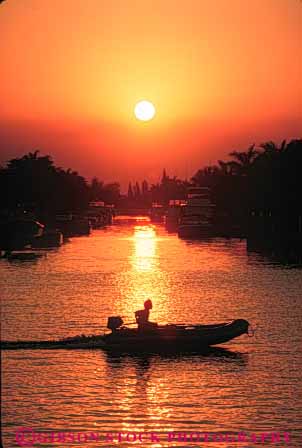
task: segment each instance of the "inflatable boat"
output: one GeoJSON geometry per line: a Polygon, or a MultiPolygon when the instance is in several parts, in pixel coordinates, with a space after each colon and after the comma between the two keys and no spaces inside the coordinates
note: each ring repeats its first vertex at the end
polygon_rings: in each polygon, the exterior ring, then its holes
{"type": "Polygon", "coordinates": [[[120,325],[112,325],[112,322],[118,321],[119,317],[108,318],[111,333],[107,334],[90,336],[84,335],[66,338],[59,340],[31,341],[2,341],[1,346],[2,350],[31,349],[95,349],[100,348],[106,350],[121,352],[141,352],[176,351],[199,351],[211,346],[225,343],[248,332],[249,322],[243,319],[239,319],[228,322],[206,325],[175,324],[163,325],[155,325],[149,328],[139,329],[134,329],[120,325]]]}

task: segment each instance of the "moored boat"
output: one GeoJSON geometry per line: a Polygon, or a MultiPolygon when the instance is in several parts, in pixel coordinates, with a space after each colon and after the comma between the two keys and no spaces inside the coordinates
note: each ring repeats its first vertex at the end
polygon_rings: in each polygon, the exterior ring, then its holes
{"type": "Polygon", "coordinates": [[[156,223],[158,223],[163,222],[165,213],[165,209],[163,205],[158,203],[153,203],[150,212],[150,216],[151,222],[156,223]]]}
{"type": "Polygon", "coordinates": [[[105,350],[121,352],[147,352],[170,351],[199,351],[211,346],[221,344],[227,342],[248,332],[249,322],[241,318],[230,322],[206,325],[160,325],[149,330],[141,331],[122,326],[113,330],[110,334],[91,336],[87,336],[83,335],[55,341],[16,341],[12,342],[6,341],[2,342],[1,348],[5,350],[12,349],[84,349],[101,348],[105,350]]]}
{"type": "Polygon", "coordinates": [[[63,233],[58,230],[54,229],[55,230],[48,229],[50,230],[45,230],[42,235],[36,237],[32,239],[31,246],[33,248],[49,248],[60,247],[63,243],[63,233]]]}
{"type": "Polygon", "coordinates": [[[214,235],[213,228],[213,212],[215,207],[211,200],[211,193],[209,187],[191,187],[188,192],[187,204],[181,208],[178,230],[179,237],[184,238],[206,238],[214,235]]]}
{"type": "Polygon", "coordinates": [[[165,226],[168,231],[177,231],[178,229],[180,218],[181,212],[181,208],[185,206],[186,205],[186,201],[181,199],[174,199],[169,201],[169,203],[165,216],[165,226]]]}
{"type": "Polygon", "coordinates": [[[2,257],[7,258],[11,257],[11,253],[14,251],[23,249],[30,244],[35,237],[40,237],[43,233],[44,229],[44,225],[40,223],[34,219],[30,216],[25,215],[22,217],[9,217],[0,221],[0,258],[2,257]]]}
{"type": "Polygon", "coordinates": [[[183,216],[178,227],[178,236],[181,238],[204,238],[212,236],[212,228],[209,222],[205,219],[197,215],[192,215],[190,216],[183,216]]]}
{"type": "Polygon", "coordinates": [[[64,238],[67,238],[75,236],[84,236],[82,235],[88,236],[91,232],[91,225],[88,219],[80,216],[76,216],[71,213],[63,215],[56,215],[55,227],[64,235],[64,238]]]}

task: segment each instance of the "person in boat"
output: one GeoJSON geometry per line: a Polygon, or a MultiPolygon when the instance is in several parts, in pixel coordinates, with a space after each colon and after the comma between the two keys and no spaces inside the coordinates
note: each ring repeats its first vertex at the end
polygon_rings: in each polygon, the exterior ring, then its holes
{"type": "Polygon", "coordinates": [[[138,324],[138,330],[143,331],[152,329],[156,327],[157,327],[157,323],[151,322],[150,323],[149,318],[150,310],[153,308],[152,301],[149,299],[144,302],[144,308],[145,309],[136,311],[135,314],[136,323],[138,324]]]}

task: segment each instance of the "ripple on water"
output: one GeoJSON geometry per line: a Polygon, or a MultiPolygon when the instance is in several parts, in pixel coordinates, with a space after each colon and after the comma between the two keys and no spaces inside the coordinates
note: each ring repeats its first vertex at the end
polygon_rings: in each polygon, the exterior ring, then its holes
{"type": "MultiPolygon", "coordinates": [[[[204,356],[196,354],[186,355],[114,356],[97,350],[2,352],[2,398],[4,411],[2,424],[6,446],[13,442],[15,429],[24,425],[47,430],[96,431],[100,433],[124,431],[155,431],[162,433],[170,431],[251,432],[291,431],[293,439],[291,447],[300,447],[302,422],[301,411],[301,383],[302,311],[301,303],[302,275],[300,269],[289,269],[252,253],[247,254],[245,242],[237,240],[220,240],[188,243],[166,233],[162,227],[128,225],[114,226],[109,231],[95,231],[90,238],[75,238],[61,248],[32,263],[16,263],[0,262],[2,289],[2,339],[47,339],[101,331],[108,315],[121,314],[127,322],[133,321],[133,312],[142,306],[143,300],[150,297],[153,301],[152,319],[162,322],[215,322],[241,317],[248,319],[257,328],[254,339],[243,337],[227,345],[228,351],[204,356]]],[[[145,446],[172,447],[163,434],[159,443],[148,442],[145,446]]],[[[101,446],[91,442],[90,447],[101,446]]],[[[222,444],[212,443],[213,448],[222,444]]]]}

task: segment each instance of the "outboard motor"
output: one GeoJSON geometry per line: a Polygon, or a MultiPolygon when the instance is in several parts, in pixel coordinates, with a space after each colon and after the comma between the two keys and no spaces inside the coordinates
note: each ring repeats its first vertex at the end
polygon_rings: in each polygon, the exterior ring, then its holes
{"type": "Polygon", "coordinates": [[[115,331],[123,325],[123,319],[119,316],[112,316],[108,318],[107,324],[107,328],[108,328],[113,332],[115,331]]]}

